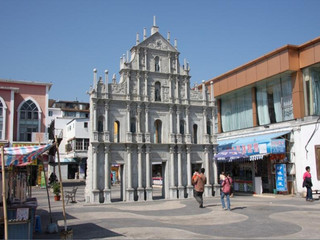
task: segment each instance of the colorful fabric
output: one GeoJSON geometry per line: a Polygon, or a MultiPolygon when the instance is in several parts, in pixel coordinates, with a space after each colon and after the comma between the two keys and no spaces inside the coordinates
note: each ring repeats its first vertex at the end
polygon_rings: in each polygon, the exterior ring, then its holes
{"type": "MultiPolygon", "coordinates": [[[[47,144],[49,145],[28,146],[20,147],[14,147],[4,148],[4,154],[5,166],[24,166],[32,163],[33,160],[37,159],[39,155],[40,155],[49,149],[54,145],[51,144],[47,144]]],[[[0,165],[2,164],[2,160],[0,156],[0,165]]]]}

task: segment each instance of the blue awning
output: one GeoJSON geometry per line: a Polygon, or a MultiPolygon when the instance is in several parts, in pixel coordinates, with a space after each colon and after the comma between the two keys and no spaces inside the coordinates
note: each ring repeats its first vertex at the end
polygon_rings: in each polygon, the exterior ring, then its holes
{"type": "MultiPolygon", "coordinates": [[[[266,134],[262,134],[244,137],[240,137],[228,139],[220,141],[218,139],[218,152],[227,149],[234,149],[243,153],[249,156],[253,155],[257,155],[261,160],[261,156],[272,153],[275,154],[286,153],[286,148],[285,139],[280,137],[291,132],[292,131],[282,131],[278,132],[266,134]]],[[[251,160],[256,160],[255,158],[251,160]]]]}

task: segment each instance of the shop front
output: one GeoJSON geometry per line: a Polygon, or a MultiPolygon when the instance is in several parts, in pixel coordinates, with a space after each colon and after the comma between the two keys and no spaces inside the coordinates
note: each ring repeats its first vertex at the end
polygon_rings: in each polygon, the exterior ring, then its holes
{"type": "Polygon", "coordinates": [[[231,139],[218,141],[218,153],[228,149],[232,149],[240,154],[242,154],[241,157],[231,159],[217,159],[219,173],[224,172],[229,172],[234,180],[234,188],[235,192],[253,193],[259,194],[264,193],[292,193],[292,177],[291,172],[286,171],[280,173],[278,169],[281,165],[281,171],[289,168],[293,165],[290,162],[287,143],[290,142],[288,140],[289,131],[281,132],[234,138],[231,139]]]}
{"type": "MultiPolygon", "coordinates": [[[[31,184],[32,167],[37,163],[37,159],[41,154],[41,159],[43,159],[42,154],[52,147],[52,145],[41,145],[37,146],[30,146],[6,148],[1,148],[1,165],[0,163],[1,171],[1,179],[0,183],[2,195],[3,196],[0,201],[0,235],[5,239],[32,239],[35,225],[35,217],[37,205],[37,198],[32,197],[31,184]]],[[[42,163],[40,166],[43,167],[42,163]]]]}

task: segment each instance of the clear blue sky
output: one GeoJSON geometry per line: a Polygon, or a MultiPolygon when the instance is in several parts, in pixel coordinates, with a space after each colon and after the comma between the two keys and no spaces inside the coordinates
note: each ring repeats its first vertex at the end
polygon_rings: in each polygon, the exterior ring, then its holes
{"type": "Polygon", "coordinates": [[[176,37],[178,41],[178,50],[180,54],[180,64],[186,57],[191,67],[190,73],[192,84],[217,76],[287,44],[299,45],[320,36],[320,0],[314,0],[199,0],[195,1],[187,0],[163,0],[159,1],[147,0],[54,0],[49,1],[39,0],[22,1],[14,0],[0,0],[0,78],[5,79],[22,80],[54,83],[49,93],[51,99],[89,101],[87,93],[92,82],[94,68],[98,68],[98,75],[104,76],[104,69],[109,69],[109,80],[114,72],[119,80],[119,62],[121,55],[135,45],[136,35],[138,31],[141,39],[143,35],[143,28],[147,27],[147,34],[149,37],[154,15],[161,34],[166,38],[168,30],[171,34],[171,44],[176,37]]]}

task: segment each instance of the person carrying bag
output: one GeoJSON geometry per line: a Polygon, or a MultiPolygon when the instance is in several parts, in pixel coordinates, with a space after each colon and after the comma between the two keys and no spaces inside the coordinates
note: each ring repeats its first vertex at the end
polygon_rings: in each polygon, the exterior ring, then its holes
{"type": "Polygon", "coordinates": [[[230,198],[231,190],[233,194],[232,183],[232,178],[231,178],[229,173],[227,173],[226,176],[225,180],[222,183],[222,187],[221,198],[222,208],[225,210],[231,210],[230,207],[230,198]],[[224,198],[225,196],[227,200],[227,207],[225,207],[225,203],[224,198]]]}

